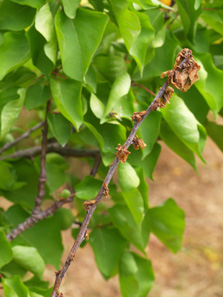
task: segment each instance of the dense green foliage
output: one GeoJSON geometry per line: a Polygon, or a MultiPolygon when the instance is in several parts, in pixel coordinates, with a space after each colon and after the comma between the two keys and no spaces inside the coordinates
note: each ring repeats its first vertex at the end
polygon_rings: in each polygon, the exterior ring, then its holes
{"type": "MultiPolygon", "coordinates": [[[[152,265],[145,252],[150,233],[154,234],[174,253],[181,249],[184,226],[184,213],[170,197],[161,206],[149,207],[146,177],[151,178],[161,150],[161,140],[196,170],[195,154],[203,160],[202,154],[207,134],[211,137],[223,152],[223,127],[214,122],[218,115],[223,116],[223,1],[177,0],[173,7],[168,7],[156,0],[91,0],[81,2],[77,0],[2,0],[0,4],[0,133],[1,147],[26,131],[17,127],[17,120],[21,119],[26,130],[44,119],[47,101],[51,99],[51,109],[47,116],[49,128],[48,138],[73,148],[99,149],[102,159],[96,177],[89,175],[80,180],[80,167],[70,169],[69,159],[55,153],[47,153],[46,164],[47,177],[44,201],[58,199],[63,189],[76,189],[73,211],[61,207],[51,216],[39,222],[9,243],[5,235],[31,215],[37,193],[40,168],[40,156],[35,156],[31,159],[7,158],[0,162],[0,194],[14,204],[0,213],[0,273],[5,277],[1,279],[6,297],[49,297],[52,291],[42,279],[45,264],[51,264],[58,270],[63,250],[61,231],[71,227],[73,238],[77,236],[78,228],[72,228],[73,220],[81,222],[85,216],[84,201],[94,199],[113,160],[116,146],[124,143],[133,125],[130,116],[136,111],[146,110],[153,97],[143,86],[156,93],[164,82],[160,78],[161,73],[172,68],[177,54],[184,46],[192,49],[195,60],[201,65],[200,79],[186,94],[176,90],[167,107],[152,112],[142,124],[137,134],[147,145],[144,150],[132,150],[125,164],[119,164],[117,184],[113,181],[109,186],[111,199],[103,200],[98,206],[90,223],[91,232],[89,242],[94,252],[97,265],[105,280],[119,273],[122,297],[146,297],[154,281],[152,265]],[[22,282],[28,270],[33,276],[28,281],[22,282]]],[[[29,142],[25,141],[3,152],[2,156],[40,144],[42,136],[39,130],[33,133],[29,142]]],[[[93,158],[81,158],[93,168],[93,158]]],[[[62,199],[69,197],[69,192],[63,190],[62,199]]]]}

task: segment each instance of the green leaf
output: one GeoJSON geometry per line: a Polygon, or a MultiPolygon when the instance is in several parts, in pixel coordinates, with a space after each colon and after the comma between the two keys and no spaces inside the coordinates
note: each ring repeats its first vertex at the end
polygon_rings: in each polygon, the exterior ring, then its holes
{"type": "Polygon", "coordinates": [[[68,119],[74,126],[74,127],[78,129],[82,123],[83,119],[82,110],[82,103],[81,96],[82,84],[79,82],[70,79],[62,80],[64,81],[59,81],[54,78],[51,78],[50,80],[52,95],[55,102],[58,108],[64,117],[68,119]]]}
{"type": "Polygon", "coordinates": [[[148,210],[145,217],[145,221],[148,221],[148,225],[150,226],[152,232],[162,241],[165,246],[175,253],[181,249],[182,238],[185,226],[185,218],[184,211],[177,206],[176,202],[172,199],[168,199],[168,200],[159,206],[152,208],[148,210]]]}
{"type": "Polygon", "coordinates": [[[218,11],[207,10],[203,10],[201,16],[202,19],[214,30],[220,34],[223,35],[222,29],[223,25],[223,18],[222,18],[220,13],[218,13],[218,11]]]}
{"type": "Polygon", "coordinates": [[[0,45],[0,58],[1,62],[0,75],[0,80],[10,71],[21,65],[26,62],[29,58],[30,54],[28,41],[24,33],[25,32],[6,32],[4,35],[4,39],[2,43],[0,45]]]}
{"type": "Polygon", "coordinates": [[[151,263],[148,259],[143,258],[136,254],[135,253],[125,252],[122,257],[120,263],[120,284],[122,295],[124,297],[147,297],[148,293],[152,287],[154,282],[154,275],[151,263]]]}
{"type": "Polygon", "coordinates": [[[38,252],[36,248],[32,247],[24,246],[17,246],[19,245],[12,247],[13,255],[13,259],[16,263],[20,265],[37,276],[37,277],[42,278],[43,273],[45,268],[45,264],[42,258],[38,252]]]}
{"type": "Polygon", "coordinates": [[[223,87],[222,83],[223,77],[223,71],[216,68],[213,63],[211,56],[209,53],[205,53],[207,54],[203,54],[197,55],[197,57],[200,61],[197,62],[201,65],[201,68],[199,72],[200,79],[196,82],[195,86],[203,96],[209,106],[213,111],[215,115],[220,111],[223,106],[223,97],[222,99],[223,87]]]}
{"type": "Polygon", "coordinates": [[[124,205],[116,205],[109,209],[109,213],[111,214],[112,219],[115,226],[119,231],[122,235],[125,238],[138,248],[140,251],[144,252],[145,245],[140,231],[141,231],[135,220],[132,215],[128,207],[124,205]]]}
{"type": "Polygon", "coordinates": [[[90,200],[96,197],[102,185],[102,181],[91,176],[86,176],[81,182],[75,186],[76,194],[75,196],[79,198],[79,199],[90,200]]]}
{"type": "Polygon", "coordinates": [[[104,105],[100,99],[98,99],[96,95],[93,93],[92,92],[90,99],[90,106],[92,111],[97,118],[101,119],[103,116],[105,110],[105,106],[104,105]]]}
{"type": "Polygon", "coordinates": [[[120,257],[124,250],[127,245],[127,241],[122,237],[117,229],[102,228],[98,228],[91,231],[90,238],[89,242],[94,252],[97,265],[100,271],[105,279],[109,279],[114,273],[115,269],[118,265],[120,257]]]}
{"type": "Polygon", "coordinates": [[[47,118],[49,126],[54,136],[62,146],[65,146],[67,143],[69,139],[71,132],[71,127],[69,121],[67,121],[67,119],[60,114],[48,114],[47,118]]]}
{"type": "Polygon", "coordinates": [[[140,192],[144,202],[144,207],[147,211],[149,205],[148,204],[148,194],[149,188],[147,183],[145,179],[144,170],[142,168],[138,167],[136,168],[135,169],[137,174],[140,180],[140,183],[138,187],[139,192],[140,192]]]}
{"type": "Polygon", "coordinates": [[[67,230],[71,226],[74,221],[74,217],[72,213],[69,209],[61,207],[54,213],[54,217],[55,217],[57,221],[61,226],[60,225],[61,230],[67,230]]]}
{"type": "Polygon", "coordinates": [[[176,1],[181,18],[184,28],[184,32],[187,37],[192,41],[193,41],[195,35],[197,22],[198,18],[200,15],[202,11],[202,9],[200,3],[197,2],[198,5],[194,5],[194,0],[176,0],[176,1]]]}
{"type": "Polygon", "coordinates": [[[9,277],[14,276],[12,275],[17,275],[21,276],[22,279],[27,272],[27,270],[22,267],[15,262],[16,261],[11,261],[11,262],[7,264],[3,267],[0,270],[3,275],[4,273],[4,276],[9,277]]]}
{"type": "Polygon", "coordinates": [[[65,13],[69,18],[74,19],[76,15],[76,11],[78,7],[80,4],[80,0],[62,0],[62,2],[64,9],[65,13]]]}
{"type": "Polygon", "coordinates": [[[217,125],[217,124],[213,122],[208,121],[205,123],[205,127],[209,136],[210,136],[213,141],[214,141],[221,151],[223,151],[223,136],[222,138],[223,132],[223,126],[221,125],[217,125]]]}
{"type": "Polygon", "coordinates": [[[35,15],[35,9],[31,8],[32,7],[17,4],[6,0],[2,2],[0,9],[0,29],[3,30],[21,31],[27,27],[31,24],[35,15]]]}
{"type": "Polygon", "coordinates": [[[65,159],[59,155],[52,153],[51,154],[47,154],[46,161],[46,166],[47,184],[48,186],[51,194],[58,189],[65,183],[66,179],[66,175],[64,171],[68,168],[68,165],[65,159]]]}
{"type": "Polygon", "coordinates": [[[0,231],[0,255],[1,253],[0,262],[0,268],[8,263],[12,260],[13,253],[12,252],[11,246],[4,233],[2,232],[4,231],[0,231]]]}
{"type": "Polygon", "coordinates": [[[106,79],[110,81],[114,81],[114,80],[125,72],[126,72],[126,65],[123,57],[121,56],[113,55],[111,56],[96,56],[93,61],[94,65],[97,69],[103,76],[106,79]]]}
{"type": "Polygon", "coordinates": [[[171,129],[167,123],[163,121],[161,123],[160,135],[161,139],[165,142],[167,146],[182,158],[187,162],[196,170],[197,170],[196,167],[195,158],[193,153],[177,136],[171,129]]]}
{"type": "Polygon", "coordinates": [[[127,192],[130,191],[139,186],[140,182],[138,175],[136,173],[135,169],[127,162],[123,163],[120,163],[118,167],[118,174],[119,182],[121,189],[123,192],[127,192]]]}
{"type": "Polygon", "coordinates": [[[27,90],[24,104],[27,110],[30,110],[40,106],[46,103],[50,98],[50,91],[49,86],[43,86],[39,84],[35,84],[31,86],[27,90]]]}
{"type": "Polygon", "coordinates": [[[102,38],[106,25],[108,21],[108,17],[104,14],[100,12],[93,11],[85,9],[78,9],[74,20],[69,19],[62,11],[58,11],[55,22],[56,27],[56,31],[59,44],[64,72],[69,76],[74,79],[82,81],[89,67],[92,58],[102,38]],[[91,38],[86,38],[86,32],[88,32],[88,36],[91,36],[91,38]]]}
{"type": "MultiPolygon", "coordinates": [[[[34,25],[28,30],[27,35],[28,39],[29,39],[31,54],[33,64],[44,74],[49,77],[50,72],[53,70],[54,66],[54,62],[51,61],[55,59],[55,44],[52,40],[52,44],[50,43],[46,43],[46,40],[43,36],[35,27],[35,25],[34,25]]],[[[41,31],[42,27],[40,27],[41,31]]]]}
{"type": "MultiPolygon", "coordinates": [[[[89,130],[90,132],[91,130],[91,132],[97,140],[98,143],[101,149],[103,149],[104,145],[104,141],[102,136],[101,135],[94,126],[94,125],[91,124],[87,122],[84,122],[84,123],[89,130]]],[[[89,137],[88,140],[89,142],[89,137]]]]}
{"type": "Polygon", "coordinates": [[[23,283],[20,276],[19,275],[15,275],[9,278],[2,279],[3,289],[4,289],[5,297],[28,297],[29,292],[28,289],[23,283]]]}
{"type": "Polygon", "coordinates": [[[41,7],[41,8],[37,13],[35,20],[35,26],[36,30],[40,32],[47,42],[44,46],[44,51],[46,55],[51,61],[55,66],[57,55],[57,44],[56,35],[54,27],[53,17],[50,8],[49,4],[48,3],[41,7]]]}
{"type": "Polygon", "coordinates": [[[0,139],[3,139],[10,130],[15,123],[22,109],[25,98],[25,89],[18,89],[17,94],[18,92],[19,98],[19,99],[11,101],[6,104],[2,110],[1,117],[1,132],[0,139]]]}
{"type": "Polygon", "coordinates": [[[44,5],[45,1],[46,0],[10,0],[17,3],[18,3],[22,5],[27,5],[35,8],[39,8],[44,5]]]}
{"type": "Polygon", "coordinates": [[[5,197],[16,204],[20,204],[29,209],[33,209],[34,205],[35,198],[37,194],[38,178],[38,174],[35,169],[32,162],[31,162],[27,160],[18,160],[20,161],[13,162],[13,166],[16,173],[17,179],[19,182],[23,182],[24,186],[21,188],[17,189],[13,189],[10,191],[5,191],[7,190],[2,191],[4,196],[5,197]]]}
{"type": "MultiPolygon", "coordinates": [[[[54,215],[38,222],[33,226],[25,231],[13,241],[13,244],[21,245],[26,245],[28,244],[36,248],[46,264],[51,264],[57,269],[59,269],[63,248],[61,234],[61,224],[58,224],[58,217],[54,216],[54,215]]],[[[29,213],[28,213],[18,205],[14,205],[5,212],[5,216],[12,226],[14,228],[20,223],[24,222],[27,217],[29,217],[29,213]]]]}
{"type": "Polygon", "coordinates": [[[104,123],[106,115],[108,114],[121,98],[122,97],[128,93],[130,88],[131,83],[131,79],[128,73],[126,72],[116,78],[113,84],[111,89],[106,107],[104,114],[104,117],[102,118],[101,123],[104,123]]]}
{"type": "Polygon", "coordinates": [[[203,147],[203,140],[206,136],[204,127],[199,123],[191,112],[187,107],[181,98],[173,95],[172,99],[171,104],[165,108],[161,109],[162,114],[165,120],[173,131],[177,136],[188,148],[194,152],[203,160],[201,154],[203,147]]]}
{"type": "Polygon", "coordinates": [[[158,112],[154,112],[152,111],[149,116],[148,115],[142,123],[141,128],[141,130],[142,138],[146,145],[147,145],[143,151],[143,158],[144,158],[149,154],[150,154],[153,148],[153,147],[157,140],[159,134],[161,118],[162,118],[162,114],[158,112]]]}
{"type": "Polygon", "coordinates": [[[148,46],[152,40],[154,36],[154,30],[150,22],[150,21],[149,17],[145,14],[140,12],[136,12],[137,17],[138,16],[140,23],[141,27],[141,31],[136,40],[132,45],[130,49],[129,48],[129,53],[132,55],[136,62],[140,70],[141,75],[142,77],[143,70],[145,63],[146,54],[148,46]]]}

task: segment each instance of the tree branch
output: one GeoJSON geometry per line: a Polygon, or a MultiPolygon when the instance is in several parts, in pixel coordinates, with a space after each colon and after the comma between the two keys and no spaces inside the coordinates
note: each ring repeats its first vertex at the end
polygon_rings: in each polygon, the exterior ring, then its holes
{"type": "Polygon", "coordinates": [[[35,126],[31,128],[19,137],[14,140],[11,142],[5,144],[0,150],[0,154],[2,154],[2,152],[12,147],[13,146],[14,146],[21,141],[26,138],[29,137],[30,134],[40,128],[44,125],[44,121],[43,121],[39,123],[35,126]]]}
{"type": "MultiPolygon", "coordinates": [[[[58,143],[51,143],[47,145],[47,153],[54,152],[66,157],[75,157],[79,158],[84,157],[96,158],[100,153],[100,151],[96,149],[75,149],[68,147],[63,147],[58,143]]],[[[9,159],[24,158],[32,159],[36,156],[41,154],[41,146],[37,146],[39,147],[35,147],[18,151],[12,154],[6,155],[0,157],[0,161],[3,160],[9,159]]]]}
{"type": "MultiPolygon", "coordinates": [[[[108,186],[111,179],[118,165],[120,160],[116,157],[113,162],[105,178],[102,186],[99,191],[99,192],[94,200],[91,201],[94,203],[88,205],[86,209],[86,214],[80,228],[79,233],[74,243],[64,264],[61,270],[56,273],[56,277],[53,290],[51,296],[52,297],[60,297],[59,289],[62,281],[72,261],[73,261],[77,251],[83,240],[84,240],[88,225],[90,221],[95,209],[105,193],[106,187],[108,186]]],[[[123,148],[127,149],[133,142],[133,138],[134,138],[139,127],[143,121],[150,113],[153,109],[156,110],[157,108],[157,103],[162,96],[163,96],[166,89],[169,83],[168,84],[168,79],[162,86],[152,102],[147,109],[143,115],[141,116],[139,121],[135,121],[134,125],[123,147],[123,148]]],[[[182,69],[187,60],[186,58],[179,64],[178,69],[182,69]]]]}
{"type": "Polygon", "coordinates": [[[133,82],[131,85],[133,86],[137,86],[144,89],[145,90],[153,96],[157,95],[149,89],[143,85],[136,83],[133,82]]]}

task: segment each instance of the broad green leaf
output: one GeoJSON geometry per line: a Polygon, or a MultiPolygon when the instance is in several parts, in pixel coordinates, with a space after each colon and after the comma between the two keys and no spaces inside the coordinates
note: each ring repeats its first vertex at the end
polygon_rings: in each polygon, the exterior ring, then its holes
{"type": "Polygon", "coordinates": [[[206,136],[204,127],[199,123],[191,112],[187,107],[181,98],[173,95],[171,103],[165,108],[160,109],[165,120],[173,131],[177,136],[187,147],[198,155],[202,159],[201,153],[203,149],[203,140],[206,136]]]}
{"type": "MultiPolygon", "coordinates": [[[[155,76],[160,78],[161,73],[170,69],[172,69],[174,62],[176,49],[178,45],[178,41],[171,31],[168,30],[166,34],[166,38],[165,42],[162,47],[156,48],[155,51],[155,55],[150,63],[146,66],[144,70],[142,80],[147,80],[155,76]]],[[[136,76],[139,77],[139,75],[136,76]]]]}
{"type": "Polygon", "coordinates": [[[22,66],[7,74],[4,78],[0,83],[1,88],[4,88],[5,86],[5,90],[4,91],[11,89],[13,87],[27,87],[27,85],[31,83],[36,77],[36,74],[32,71],[26,67],[24,67],[22,66]],[[6,88],[7,86],[7,90],[6,88]]]}
{"type": "Polygon", "coordinates": [[[75,186],[76,196],[77,197],[81,199],[88,200],[94,199],[98,193],[102,185],[102,181],[93,177],[89,175],[90,176],[86,176],[80,183],[75,186]]]}
{"type": "Polygon", "coordinates": [[[78,80],[82,81],[89,67],[92,58],[102,38],[106,25],[108,21],[108,17],[104,14],[100,12],[93,11],[85,9],[78,9],[74,20],[69,19],[62,11],[58,11],[55,22],[56,27],[56,31],[60,49],[63,67],[64,72],[72,78],[78,80]],[[91,38],[86,38],[86,31],[88,34],[91,38]]]}
{"type": "MultiPolygon", "coordinates": [[[[46,40],[42,34],[35,28],[35,24],[28,30],[27,35],[28,39],[29,39],[31,54],[33,64],[44,74],[48,77],[51,71],[52,71],[54,67],[54,63],[52,60],[54,61],[55,57],[55,42],[50,40],[50,43],[46,43],[46,40]]],[[[47,30],[43,32],[48,37],[50,33],[47,30]]],[[[43,25],[39,20],[39,25],[41,31],[43,25]]]]}
{"type": "Polygon", "coordinates": [[[132,215],[128,207],[124,205],[116,205],[109,209],[109,213],[111,214],[112,219],[115,226],[120,232],[124,238],[125,238],[138,248],[140,251],[144,252],[145,245],[141,234],[140,229],[132,215]]]}
{"type": "Polygon", "coordinates": [[[22,279],[27,272],[27,270],[22,267],[14,261],[11,261],[11,262],[7,264],[0,269],[0,272],[6,276],[4,277],[10,277],[14,275],[17,275],[21,276],[22,279]]]}
{"type": "Polygon", "coordinates": [[[149,188],[147,183],[145,179],[144,170],[140,167],[136,167],[135,169],[138,176],[140,180],[140,183],[138,187],[139,192],[140,192],[144,202],[144,207],[147,211],[149,205],[148,200],[148,194],[149,188]]]}
{"type": "Polygon", "coordinates": [[[156,164],[158,160],[159,155],[161,151],[161,145],[156,142],[150,154],[148,155],[143,159],[142,158],[142,152],[133,150],[131,153],[131,158],[129,158],[129,161],[132,165],[141,167],[144,170],[145,176],[153,180],[153,172],[155,168],[156,164]]]}
{"type": "Polygon", "coordinates": [[[100,101],[94,93],[92,93],[90,99],[90,106],[92,111],[96,117],[100,119],[102,118],[104,114],[105,108],[104,104],[100,101]]]}
{"type": "Polygon", "coordinates": [[[113,55],[111,56],[96,56],[93,61],[94,65],[97,69],[103,76],[106,79],[110,81],[114,81],[114,80],[125,72],[126,72],[126,65],[123,57],[121,56],[113,55]]]}
{"type": "Polygon", "coordinates": [[[154,281],[154,275],[151,263],[148,259],[143,258],[136,254],[135,253],[125,252],[122,257],[120,263],[120,278],[119,278],[122,295],[124,297],[146,297],[152,286],[154,281]]]}
{"type": "Polygon", "coordinates": [[[223,19],[220,13],[218,13],[218,11],[207,10],[203,10],[201,16],[202,19],[214,30],[220,34],[223,35],[222,29],[223,25],[223,19]]]}
{"type": "Polygon", "coordinates": [[[10,130],[15,123],[22,109],[25,98],[25,89],[18,89],[17,94],[18,92],[19,98],[20,99],[10,101],[3,107],[1,115],[1,132],[0,139],[3,139],[10,130]]]}
{"type": "Polygon", "coordinates": [[[122,192],[124,198],[128,207],[132,214],[135,220],[139,227],[141,226],[142,218],[143,220],[144,210],[144,202],[142,197],[141,194],[138,189],[133,189],[126,192],[122,192]]]}
{"type": "Polygon", "coordinates": [[[91,130],[91,132],[97,140],[98,143],[100,147],[100,149],[103,149],[104,145],[104,141],[102,136],[101,135],[94,126],[94,125],[91,124],[87,122],[84,122],[84,123],[89,130],[90,132],[91,130]]]}
{"type": "Polygon", "coordinates": [[[0,184],[0,189],[7,190],[11,190],[15,184],[16,180],[16,174],[14,169],[12,165],[9,163],[2,161],[0,163],[0,177],[1,175],[0,184]]]}
{"type": "Polygon", "coordinates": [[[221,125],[219,125],[213,122],[208,121],[205,123],[205,127],[206,129],[208,134],[216,144],[222,152],[223,150],[223,126],[221,125]]]}
{"type": "Polygon", "coordinates": [[[64,171],[69,167],[65,159],[59,155],[52,153],[51,154],[47,154],[46,161],[46,168],[47,182],[46,182],[49,188],[50,194],[51,194],[59,188],[65,183],[66,179],[66,175],[64,171]]]}
{"type": "Polygon", "coordinates": [[[47,117],[49,126],[54,136],[62,146],[65,146],[69,139],[71,132],[71,127],[69,121],[64,117],[60,114],[48,114],[48,116],[47,117]]]}
{"type": "Polygon", "coordinates": [[[62,2],[64,9],[65,13],[69,18],[74,19],[76,15],[76,11],[78,7],[80,4],[80,0],[62,0],[62,2]]]}
{"type": "Polygon", "coordinates": [[[6,32],[4,35],[4,39],[2,43],[0,45],[0,59],[1,63],[0,74],[0,80],[10,71],[21,65],[29,59],[30,54],[28,41],[24,33],[25,32],[6,32]]]}
{"type": "Polygon", "coordinates": [[[0,262],[0,268],[8,263],[12,260],[13,253],[12,252],[11,246],[4,233],[2,232],[4,231],[0,231],[0,255],[1,253],[0,262]]]}
{"type": "MultiPolygon", "coordinates": [[[[120,99],[113,108],[111,115],[112,118],[112,114],[114,111],[114,113],[113,117],[121,121],[120,118],[126,118],[129,120],[133,114],[133,113],[135,110],[134,104],[135,100],[135,97],[131,89],[130,88],[130,92],[126,95],[120,98],[120,99]]],[[[109,115],[110,117],[110,114],[109,115]]]]}
{"type": "Polygon", "coordinates": [[[0,10],[0,29],[3,30],[21,31],[27,27],[31,24],[35,15],[35,9],[31,8],[32,7],[17,4],[7,0],[4,0],[1,5],[0,10]]]}
{"type": "Polygon", "coordinates": [[[40,278],[42,278],[43,273],[45,268],[45,264],[42,258],[35,247],[21,246],[17,245],[12,248],[13,254],[13,259],[16,263],[20,265],[40,278]]]}
{"type": "Polygon", "coordinates": [[[105,279],[109,279],[113,274],[115,270],[118,265],[120,257],[124,250],[127,245],[127,241],[122,237],[117,229],[101,228],[96,228],[91,233],[89,242],[94,252],[97,265],[100,271],[105,279]]]}
{"type": "Polygon", "coordinates": [[[27,287],[33,290],[35,289],[33,288],[37,288],[46,289],[49,287],[49,281],[44,281],[35,276],[33,276],[33,277],[23,283],[27,286],[27,287]]]}
{"type": "Polygon", "coordinates": [[[130,191],[139,186],[140,182],[138,175],[136,173],[135,169],[127,162],[123,163],[120,163],[118,167],[118,174],[119,182],[122,192],[126,192],[130,191]]]}
{"type": "Polygon", "coordinates": [[[23,283],[20,276],[18,275],[11,276],[13,277],[3,279],[2,282],[5,295],[5,297],[28,297],[29,292],[28,289],[23,283]]]}
{"type": "Polygon", "coordinates": [[[182,238],[185,226],[185,216],[183,210],[177,206],[176,202],[172,199],[169,199],[157,207],[151,208],[147,211],[145,218],[145,223],[148,219],[148,225],[150,226],[151,230],[164,244],[168,248],[175,253],[181,249],[182,238]]]}
{"type": "Polygon", "coordinates": [[[9,191],[4,190],[3,192],[3,196],[7,198],[9,200],[16,204],[20,204],[29,209],[33,209],[34,205],[35,198],[37,194],[38,178],[38,174],[34,167],[32,162],[27,160],[18,160],[20,161],[13,162],[13,167],[16,173],[17,179],[19,182],[23,182],[24,186],[18,189],[16,189],[9,191]]]}
{"type": "Polygon", "coordinates": [[[147,146],[143,149],[143,158],[144,158],[149,154],[150,154],[153,148],[153,147],[157,140],[159,133],[160,127],[160,123],[162,116],[163,115],[159,112],[154,112],[152,111],[149,116],[148,115],[142,123],[141,128],[142,139],[147,146]]]}
{"type": "Polygon", "coordinates": [[[108,113],[112,111],[112,109],[122,97],[128,93],[130,88],[131,83],[131,79],[128,73],[126,72],[116,78],[113,84],[111,89],[106,107],[104,114],[104,116],[101,121],[101,123],[104,123],[105,122],[105,118],[108,113]]]}
{"type": "Polygon", "coordinates": [[[50,98],[50,91],[49,86],[43,86],[39,84],[35,84],[31,86],[27,90],[24,104],[27,110],[30,110],[40,106],[46,103],[50,98]]]}
{"type": "Polygon", "coordinates": [[[59,224],[61,225],[61,230],[67,230],[71,226],[74,221],[74,217],[72,213],[69,209],[61,207],[54,213],[54,216],[59,224]]]}
{"type": "Polygon", "coordinates": [[[223,71],[216,68],[213,63],[211,56],[209,53],[204,54],[196,55],[199,60],[198,62],[201,66],[201,68],[199,72],[200,79],[196,82],[195,86],[203,96],[206,101],[215,114],[215,115],[220,111],[223,106],[223,99],[222,95],[223,91],[223,84],[221,83],[223,79],[223,71]]]}
{"type": "Polygon", "coordinates": [[[187,162],[196,170],[197,170],[196,167],[195,158],[193,153],[177,136],[171,129],[167,123],[163,121],[161,123],[160,135],[161,139],[165,142],[167,146],[182,158],[187,162]]]}
{"type": "Polygon", "coordinates": [[[146,54],[148,46],[152,40],[154,36],[154,30],[150,22],[150,21],[149,17],[145,14],[140,12],[136,12],[137,17],[138,16],[140,23],[141,27],[141,31],[136,40],[132,45],[129,50],[129,53],[132,55],[136,62],[140,70],[141,75],[142,77],[143,70],[145,63],[146,54]]]}
{"type": "MultiPolygon", "coordinates": [[[[49,264],[53,265],[57,269],[59,269],[63,248],[61,234],[61,224],[58,224],[58,218],[54,215],[38,222],[34,226],[25,231],[13,241],[13,245],[30,245],[36,248],[38,252],[43,259],[45,264],[49,264]],[[38,239],[41,238],[41,240],[38,239]]],[[[4,215],[10,223],[13,229],[20,223],[24,222],[27,217],[29,217],[29,213],[17,205],[10,207],[4,215]]]]}
{"type": "Polygon", "coordinates": [[[197,21],[202,11],[201,5],[198,4],[202,4],[198,2],[196,3],[199,5],[194,5],[194,0],[176,0],[176,1],[180,15],[184,28],[184,32],[187,37],[192,41],[193,41],[196,30],[197,21]]]}
{"type": "Polygon", "coordinates": [[[35,20],[35,26],[36,30],[40,32],[46,40],[47,41],[45,45],[44,46],[44,51],[46,55],[52,62],[55,66],[57,55],[57,44],[55,31],[54,26],[52,13],[51,13],[49,4],[48,3],[41,7],[41,8],[37,13],[35,20]]]}
{"type": "Polygon", "coordinates": [[[39,8],[44,5],[45,1],[46,0],[10,0],[17,3],[18,3],[22,5],[27,5],[35,8],[39,8]]]}
{"type": "Polygon", "coordinates": [[[68,119],[74,126],[77,130],[80,126],[83,120],[82,109],[82,104],[81,95],[82,85],[80,82],[69,79],[59,81],[54,78],[51,78],[50,82],[51,86],[52,95],[55,102],[58,108],[64,117],[68,119]]]}

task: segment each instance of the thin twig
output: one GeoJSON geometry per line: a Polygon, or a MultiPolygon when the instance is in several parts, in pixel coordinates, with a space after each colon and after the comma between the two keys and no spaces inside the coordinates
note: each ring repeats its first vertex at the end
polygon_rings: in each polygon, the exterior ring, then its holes
{"type": "MultiPolygon", "coordinates": [[[[66,157],[78,157],[76,158],[87,157],[94,158],[98,156],[100,152],[99,150],[95,149],[75,149],[68,147],[63,147],[58,143],[51,143],[47,145],[47,153],[54,152],[66,157]]],[[[12,154],[5,155],[1,157],[0,156],[0,161],[3,160],[9,159],[24,158],[32,159],[36,156],[40,155],[41,153],[41,146],[37,146],[39,147],[35,147],[18,151],[12,154]]]]}
{"type": "MultiPolygon", "coordinates": [[[[100,189],[99,192],[94,200],[94,203],[87,208],[85,217],[83,221],[78,234],[74,243],[64,264],[61,270],[56,273],[56,277],[53,290],[51,296],[52,297],[59,297],[60,295],[59,290],[60,286],[65,274],[74,258],[78,249],[85,237],[88,225],[95,210],[98,204],[101,200],[104,194],[105,190],[104,185],[108,186],[111,179],[119,163],[119,159],[116,157],[113,162],[104,180],[103,184],[100,189]]],[[[157,94],[152,102],[147,109],[144,115],[142,116],[140,121],[135,121],[134,125],[123,147],[127,148],[133,143],[133,139],[139,127],[143,121],[150,113],[153,109],[153,104],[156,105],[158,100],[162,97],[168,85],[168,81],[166,81],[157,94]]],[[[182,69],[184,64],[188,59],[184,59],[177,69],[182,69]]]]}
{"type": "Polygon", "coordinates": [[[136,83],[132,83],[131,85],[133,86],[137,86],[141,88],[142,88],[148,92],[153,96],[157,95],[149,89],[143,85],[136,83]]]}
{"type": "Polygon", "coordinates": [[[102,159],[101,160],[101,156],[99,153],[95,158],[95,162],[93,167],[90,173],[90,175],[94,177],[95,176],[97,172],[102,159]]]}
{"type": "Polygon", "coordinates": [[[2,152],[12,147],[13,146],[14,146],[21,141],[26,138],[30,136],[30,134],[40,128],[44,125],[44,121],[43,121],[39,123],[35,126],[31,128],[20,136],[20,137],[17,138],[11,142],[5,144],[2,148],[1,150],[0,148],[0,154],[1,156],[2,152]]]}
{"type": "Polygon", "coordinates": [[[20,224],[8,234],[6,236],[9,242],[10,241],[11,242],[13,240],[19,235],[26,230],[30,228],[39,221],[44,219],[48,217],[53,214],[56,210],[66,203],[72,202],[74,194],[71,195],[71,196],[66,199],[61,200],[54,203],[54,204],[43,211],[36,212],[35,215],[33,212],[30,217],[27,218],[24,222],[20,224]]]}

